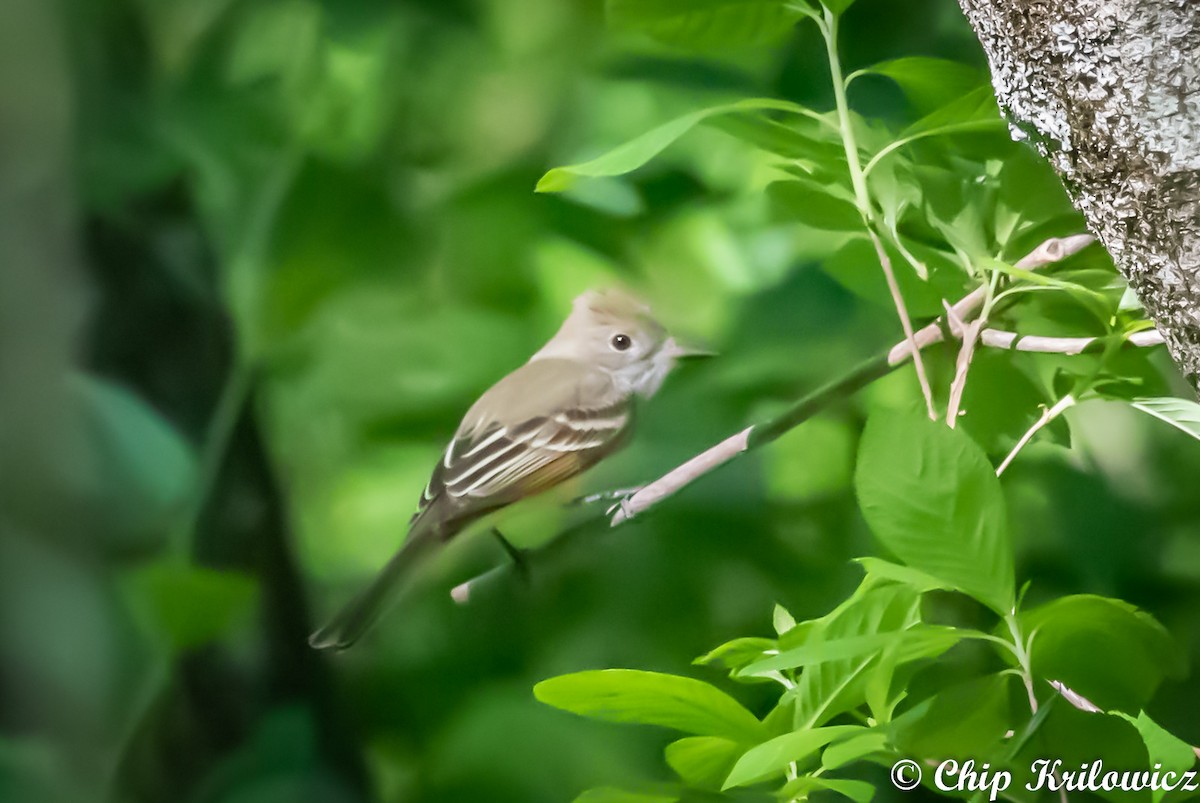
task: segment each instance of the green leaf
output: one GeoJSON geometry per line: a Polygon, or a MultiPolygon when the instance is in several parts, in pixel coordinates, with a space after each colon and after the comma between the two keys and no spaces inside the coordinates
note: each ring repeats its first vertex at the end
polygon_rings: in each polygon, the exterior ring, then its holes
{"type": "Polygon", "coordinates": [[[611,787],[599,787],[585,791],[574,799],[573,803],[676,803],[679,799],[679,795],[670,795],[647,793],[638,793],[611,787]]]}
{"type": "MultiPolygon", "coordinates": [[[[850,598],[826,616],[795,628],[803,635],[794,641],[789,637],[781,638],[781,644],[787,647],[883,632],[904,630],[919,623],[919,596],[909,588],[891,583],[880,584],[868,577],[850,598]]],[[[801,673],[797,686],[788,694],[796,700],[796,721],[808,728],[824,724],[839,714],[863,704],[869,683],[884,683],[871,672],[887,653],[884,651],[811,665],[801,673]]]]}
{"type": "Polygon", "coordinates": [[[837,184],[825,184],[803,179],[774,182],[767,187],[767,194],[775,217],[780,220],[798,222],[818,229],[834,231],[862,231],[864,226],[862,217],[848,194],[837,184]]]}
{"type": "Polygon", "coordinates": [[[731,670],[735,670],[751,662],[760,658],[769,650],[776,650],[778,645],[774,640],[763,638],[746,637],[733,640],[719,646],[702,656],[695,659],[693,663],[699,665],[715,665],[731,670]]]}
{"type": "Polygon", "coordinates": [[[828,790],[846,797],[858,803],[870,803],[876,790],[873,784],[864,781],[845,779],[838,779],[821,776],[808,775],[800,777],[788,783],[780,792],[780,798],[784,800],[799,800],[806,799],[808,794],[815,790],[828,790]]]}
{"type": "Polygon", "coordinates": [[[721,737],[696,736],[683,738],[668,745],[665,750],[665,760],[681,779],[692,786],[703,789],[719,790],[745,746],[721,737]]]}
{"type": "Polygon", "coordinates": [[[614,28],[641,31],[666,44],[693,49],[727,48],[757,46],[776,40],[788,32],[800,15],[781,0],[607,0],[608,21],[614,28]]]}
{"type": "Polygon", "coordinates": [[[877,538],[908,565],[975,598],[1002,615],[1012,610],[1015,597],[1011,546],[1003,494],[992,467],[976,443],[965,434],[915,413],[880,411],[870,417],[861,442],[856,484],[863,515],[877,538]]]}
{"type": "Polygon", "coordinates": [[[869,68],[863,72],[887,77],[894,81],[900,88],[915,110],[925,115],[979,87],[986,79],[985,75],[971,66],[944,59],[916,56],[885,61],[869,68]]]}
{"type": "Polygon", "coordinates": [[[1000,743],[1011,726],[1009,712],[1012,676],[1007,674],[995,674],[972,680],[943,690],[907,711],[890,724],[891,741],[901,752],[912,755],[925,755],[962,759],[987,755],[989,750],[1000,743]]]}
{"type": "Polygon", "coordinates": [[[915,138],[958,131],[978,130],[993,127],[1002,127],[1006,124],[1001,116],[990,86],[984,85],[948,103],[917,121],[901,132],[899,141],[911,141],[915,138]]]}
{"type": "Polygon", "coordinates": [[[558,192],[567,189],[579,178],[614,176],[628,173],[642,166],[701,122],[714,116],[752,111],[775,110],[807,115],[813,113],[806,108],[792,102],[774,99],[749,99],[695,111],[668,122],[590,161],[551,169],[538,181],[536,192],[558,192]]]}
{"type": "Polygon", "coordinates": [[[868,729],[859,726],[833,726],[821,728],[800,730],[771,739],[748,750],[737,761],[724,783],[723,790],[751,784],[771,777],[782,772],[790,764],[805,758],[834,741],[864,732],[868,729]]]}
{"type": "Polygon", "coordinates": [[[1194,438],[1200,440],[1200,404],[1189,399],[1169,397],[1159,398],[1138,398],[1131,403],[1134,408],[1153,416],[1173,426],[1194,438]]]}
{"type": "MultiPolygon", "coordinates": [[[[887,282],[874,247],[865,237],[855,237],[847,242],[833,255],[822,263],[822,269],[851,293],[882,308],[895,309],[887,282]]],[[[938,283],[922,281],[908,263],[897,251],[890,247],[884,247],[893,266],[893,271],[910,314],[917,316],[934,316],[942,313],[942,295],[938,283]]]]}
{"type": "Polygon", "coordinates": [[[876,654],[896,642],[902,655],[906,654],[906,642],[910,642],[914,648],[910,651],[923,658],[932,651],[938,652],[946,650],[964,636],[954,628],[929,625],[917,625],[907,630],[877,633],[823,641],[810,640],[801,646],[786,650],[750,664],[737,671],[738,676],[758,675],[781,670],[792,669],[876,654]]]}
{"type": "Polygon", "coordinates": [[[654,724],[698,735],[723,737],[740,742],[757,742],[764,734],[763,726],[754,716],[729,695],[704,682],[686,677],[628,669],[586,671],[548,679],[534,686],[534,695],[539,701],[570,712],[610,722],[654,724]]]}
{"type": "Polygon", "coordinates": [[[138,605],[153,629],[162,636],[173,651],[181,651],[201,646],[214,640],[248,619],[258,600],[258,585],[253,577],[230,571],[218,571],[201,567],[160,563],[137,570],[131,577],[130,585],[138,605]]]}
{"type": "Polygon", "coordinates": [[[773,609],[772,619],[773,627],[777,634],[781,636],[796,627],[796,621],[789,611],[781,605],[776,604],[773,609]]]}
{"type": "Polygon", "coordinates": [[[826,769],[836,769],[864,758],[872,754],[885,750],[887,743],[887,734],[882,731],[872,730],[830,746],[822,755],[822,766],[826,769]]]}
{"type": "MultiPolygon", "coordinates": [[[[1122,718],[1134,725],[1145,743],[1150,764],[1161,764],[1164,770],[1181,773],[1192,768],[1196,763],[1197,755],[1190,745],[1161,727],[1142,710],[1136,718],[1122,712],[1116,711],[1109,714],[1122,718]]],[[[1156,789],[1151,792],[1152,800],[1156,803],[1166,797],[1167,789],[1156,789]]]]}
{"type": "Polygon", "coordinates": [[[1032,634],[1031,660],[1034,675],[1049,680],[1058,680],[1105,710],[1141,711],[1165,676],[1180,674],[1184,665],[1169,632],[1150,615],[1123,601],[1092,595],[1077,595],[1062,598],[1022,614],[1020,620],[1022,633],[1032,634]]]}
{"type": "Polygon", "coordinates": [[[863,557],[855,559],[864,569],[868,575],[877,578],[889,580],[906,585],[921,593],[936,590],[954,590],[949,584],[911,567],[897,564],[874,557],[863,557]]]}

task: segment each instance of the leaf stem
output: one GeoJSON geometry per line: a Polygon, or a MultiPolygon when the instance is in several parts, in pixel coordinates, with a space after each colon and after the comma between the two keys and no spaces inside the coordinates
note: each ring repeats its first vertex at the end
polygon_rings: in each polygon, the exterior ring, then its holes
{"type": "Polygon", "coordinates": [[[1038,712],[1038,703],[1034,689],[1034,684],[1030,656],[1022,637],[1015,611],[1004,616],[1004,620],[1008,627],[1013,639],[1011,644],[1014,648],[1014,654],[1020,668],[1020,675],[1025,686],[1031,711],[1035,716],[1038,712]]]}

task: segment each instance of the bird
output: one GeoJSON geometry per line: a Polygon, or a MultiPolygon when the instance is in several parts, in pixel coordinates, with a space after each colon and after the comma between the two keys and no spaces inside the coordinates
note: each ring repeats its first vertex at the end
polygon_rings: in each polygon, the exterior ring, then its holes
{"type": "Polygon", "coordinates": [[[639,298],[620,288],[586,291],[573,300],[570,313],[552,338],[525,363],[491,386],[468,410],[429,478],[410,523],[406,540],[369,586],[309,638],[309,645],[318,650],[348,649],[373,625],[418,566],[449,539],[486,515],[574,478],[624,446],[632,430],[638,400],[653,397],[679,359],[710,353],[678,344],[639,298]]]}

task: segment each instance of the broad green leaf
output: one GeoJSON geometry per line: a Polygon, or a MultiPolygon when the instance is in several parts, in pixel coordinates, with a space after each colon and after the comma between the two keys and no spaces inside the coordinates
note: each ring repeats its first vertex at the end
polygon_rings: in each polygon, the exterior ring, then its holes
{"type": "Polygon", "coordinates": [[[1200,440],[1200,404],[1189,399],[1169,397],[1160,398],[1139,398],[1130,403],[1134,408],[1153,416],[1173,426],[1194,438],[1200,440]]]}
{"type": "Polygon", "coordinates": [[[833,770],[862,759],[867,756],[885,750],[888,739],[886,732],[876,730],[872,730],[832,745],[823,752],[821,763],[823,768],[833,770]]]}
{"type": "Polygon", "coordinates": [[[665,760],[681,779],[692,786],[705,789],[719,790],[745,746],[721,737],[695,736],[681,739],[671,743],[665,748],[665,760]]]}
{"type": "Polygon", "coordinates": [[[553,168],[540,179],[536,187],[536,192],[557,192],[567,189],[579,178],[614,176],[628,173],[642,166],[702,121],[715,116],[741,112],[773,110],[804,114],[813,114],[808,109],[792,102],[774,99],[748,99],[695,111],[668,122],[592,160],[572,165],[553,168]]]}
{"type": "Polygon", "coordinates": [[[898,85],[917,113],[927,114],[966,94],[983,84],[986,78],[980,71],[968,65],[944,59],[919,56],[912,56],[886,61],[868,68],[865,72],[890,78],[898,85]]]}
{"type": "Polygon", "coordinates": [[[893,563],[879,558],[871,557],[864,557],[855,559],[864,569],[869,576],[889,580],[906,585],[921,593],[936,590],[953,590],[949,584],[911,567],[893,563]]]}
{"type": "MultiPolygon", "coordinates": [[[[1180,773],[1191,769],[1197,761],[1197,755],[1190,745],[1161,727],[1142,710],[1135,718],[1121,711],[1109,712],[1131,723],[1138,731],[1144,741],[1151,764],[1161,764],[1164,770],[1180,773]]],[[[1167,795],[1167,789],[1156,789],[1151,792],[1152,800],[1156,803],[1167,795]]]]}
{"type": "Polygon", "coordinates": [[[774,182],[767,187],[767,195],[777,220],[799,222],[818,229],[834,231],[862,231],[864,226],[862,217],[848,194],[838,184],[824,184],[804,179],[774,182]]]}
{"type": "Polygon", "coordinates": [[[539,701],[570,712],[610,722],[654,724],[702,736],[718,736],[741,742],[757,742],[764,734],[763,725],[738,702],[722,691],[704,682],[687,677],[628,669],[586,671],[548,679],[534,686],[534,695],[539,701]]]}
{"type": "Polygon", "coordinates": [[[790,30],[800,15],[782,0],[607,0],[608,21],[614,28],[641,31],[667,44],[691,49],[729,48],[761,45],[780,38],[790,30]]]}
{"type": "Polygon", "coordinates": [[[1078,595],[1061,598],[1020,615],[1021,632],[1032,636],[1031,661],[1036,677],[1062,682],[1104,710],[1141,711],[1165,676],[1175,676],[1182,671],[1182,661],[1170,634],[1153,617],[1124,601],[1092,595],[1078,595]]]}
{"type": "Polygon", "coordinates": [[[865,732],[866,728],[859,726],[833,726],[821,728],[799,730],[769,740],[750,749],[739,758],[725,781],[723,788],[727,789],[752,784],[780,773],[790,764],[808,757],[831,742],[865,732]]]}
{"type": "Polygon", "coordinates": [[[585,791],[574,799],[573,803],[676,803],[679,799],[679,795],[673,795],[633,792],[611,787],[599,787],[585,791]]]}
{"type": "MultiPolygon", "coordinates": [[[[1033,763],[1040,760],[1061,760],[1063,770],[1078,769],[1086,764],[1089,768],[1099,760],[1103,761],[1104,769],[1149,769],[1147,748],[1136,728],[1123,718],[1081,711],[1060,700],[1041,709],[1048,712],[1033,737],[1025,742],[1009,764],[1022,773],[1033,771],[1030,780],[1036,779],[1039,771],[1033,763]]],[[[1150,796],[1144,792],[1133,794],[1117,790],[1109,793],[1098,791],[1098,796],[1116,803],[1128,801],[1149,801],[1150,796]]],[[[978,765],[980,757],[974,756],[978,765]]]]}
{"type": "Polygon", "coordinates": [[[181,651],[201,646],[220,637],[233,628],[249,619],[258,599],[258,587],[254,577],[230,571],[219,571],[202,567],[159,563],[137,570],[130,579],[130,587],[150,626],[163,637],[172,650],[181,651]]]}
{"type": "Polygon", "coordinates": [[[890,724],[891,741],[900,751],[912,755],[924,755],[963,759],[988,755],[988,751],[1001,743],[1007,731],[1012,728],[1009,711],[1011,688],[1014,678],[1007,674],[994,674],[946,688],[902,714],[890,724]]]}
{"type": "Polygon", "coordinates": [[[856,484],[863,514],[877,538],[908,565],[975,598],[1002,615],[1012,610],[1015,599],[1011,544],[1002,492],[992,466],[970,436],[915,413],[879,410],[870,417],[861,442],[856,484]]]}
{"type": "Polygon", "coordinates": [[[818,790],[829,790],[859,803],[868,803],[874,798],[875,786],[865,781],[831,778],[824,776],[806,775],[789,782],[778,794],[782,800],[805,800],[810,792],[818,790]]]}

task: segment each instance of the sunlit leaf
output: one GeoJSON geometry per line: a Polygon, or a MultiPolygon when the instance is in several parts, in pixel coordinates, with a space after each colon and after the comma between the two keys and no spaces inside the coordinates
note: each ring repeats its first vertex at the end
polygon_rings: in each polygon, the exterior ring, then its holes
{"type": "Polygon", "coordinates": [[[870,755],[884,750],[888,742],[888,736],[884,731],[872,730],[832,745],[822,754],[821,765],[826,769],[836,769],[864,758],[870,755]]]}
{"type": "Polygon", "coordinates": [[[700,665],[714,665],[733,670],[761,657],[769,650],[777,649],[777,643],[772,639],[747,637],[733,640],[719,646],[702,656],[695,659],[692,663],[700,665]]]}
{"type": "Polygon", "coordinates": [[[736,742],[719,737],[695,736],[677,740],[666,747],[664,756],[668,765],[688,784],[699,788],[719,790],[740,754],[744,751],[745,747],[736,742]]]}
{"type": "MultiPolygon", "coordinates": [[[[1150,762],[1156,766],[1160,764],[1164,770],[1182,773],[1192,768],[1198,759],[1193,747],[1158,724],[1143,711],[1135,717],[1120,711],[1110,713],[1129,722],[1137,729],[1145,744],[1150,762]]],[[[1151,798],[1156,803],[1164,798],[1168,791],[1164,787],[1151,790],[1151,798]]]]}
{"type": "Polygon", "coordinates": [[[592,160],[572,165],[554,168],[546,173],[539,181],[536,188],[537,192],[557,192],[567,189],[579,178],[623,175],[639,168],[702,121],[714,116],[740,112],[770,110],[807,114],[808,110],[792,102],[773,99],[750,99],[694,111],[664,124],[592,160]]]}
{"type": "Polygon", "coordinates": [[[799,730],[772,739],[750,749],[739,758],[724,783],[724,789],[751,784],[771,777],[782,772],[785,767],[814,753],[831,742],[867,731],[860,726],[833,726],[829,727],[799,730]]]}
{"type": "MultiPolygon", "coordinates": [[[[920,596],[910,588],[890,583],[880,584],[868,577],[849,599],[821,619],[804,623],[796,628],[798,638],[781,637],[781,645],[788,648],[880,633],[894,633],[918,625],[920,596]]],[[[872,669],[878,665],[885,650],[811,665],[801,672],[798,684],[792,692],[795,696],[797,721],[807,728],[824,724],[839,714],[863,704],[872,669]]]]}
{"type": "Polygon", "coordinates": [[[914,645],[914,652],[922,657],[932,651],[945,651],[963,636],[955,629],[928,625],[920,625],[909,630],[877,633],[822,641],[812,640],[804,644],[758,660],[740,669],[736,674],[740,676],[760,674],[786,669],[792,669],[869,655],[875,655],[895,642],[903,653],[906,641],[914,645]]]}
{"type": "Polygon", "coordinates": [[[907,564],[970,595],[1002,614],[1011,611],[1015,597],[1011,544],[1003,495],[991,464],[969,436],[918,414],[879,410],[870,418],[863,436],[856,479],[859,498],[865,518],[878,539],[907,564]]]}
{"type": "Polygon", "coordinates": [[[879,558],[869,557],[855,559],[864,569],[869,576],[890,580],[907,585],[922,593],[934,590],[953,590],[951,586],[947,583],[911,567],[893,563],[879,558]]]}
{"type": "Polygon", "coordinates": [[[865,781],[833,778],[813,775],[804,775],[786,784],[780,793],[781,798],[787,800],[805,799],[810,791],[828,790],[841,795],[857,803],[870,803],[875,793],[875,786],[865,781]]]}
{"type": "Polygon", "coordinates": [[[534,694],[539,701],[570,712],[606,721],[654,724],[702,736],[718,736],[741,742],[756,742],[764,733],[762,724],[733,698],[709,684],[687,677],[628,669],[607,669],[581,672],[545,680],[535,686],[534,694]]]}

